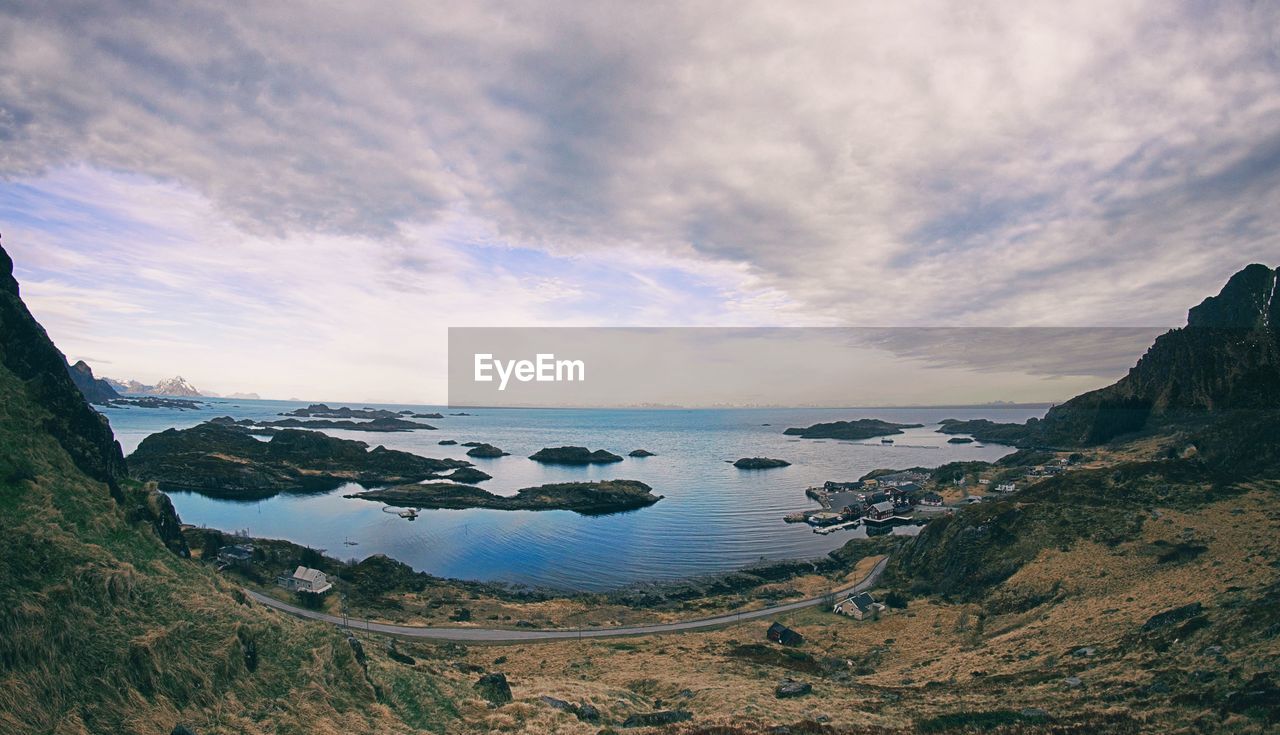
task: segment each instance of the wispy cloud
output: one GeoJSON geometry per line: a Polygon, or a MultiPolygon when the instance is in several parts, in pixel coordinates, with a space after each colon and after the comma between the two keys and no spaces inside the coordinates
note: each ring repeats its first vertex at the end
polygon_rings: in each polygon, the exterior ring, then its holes
{"type": "MultiPolygon", "coordinates": [[[[354,381],[315,363],[336,344],[403,368],[385,384],[404,390],[418,379],[429,349],[406,354],[404,335],[431,325],[553,323],[1170,325],[1241,265],[1280,253],[1280,64],[1275,53],[1280,8],[1268,3],[1157,1],[890,3],[502,3],[275,6],[271,4],[55,2],[0,5],[0,199],[8,246],[21,252],[26,279],[146,311],[125,321],[173,343],[207,342],[217,355],[258,354],[273,334],[310,349],[271,369],[309,359],[316,389],[358,391],[354,381]]],[[[123,365],[124,356],[99,350],[101,320],[39,298],[63,336],[123,365]]]]}

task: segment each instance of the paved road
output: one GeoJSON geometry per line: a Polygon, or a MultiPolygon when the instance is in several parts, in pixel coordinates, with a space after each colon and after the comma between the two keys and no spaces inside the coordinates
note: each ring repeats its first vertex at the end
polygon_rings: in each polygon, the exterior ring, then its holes
{"type": "Polygon", "coordinates": [[[511,643],[554,640],[595,638],[673,633],[731,625],[736,623],[784,613],[822,604],[832,596],[858,592],[871,588],[882,574],[888,562],[887,558],[879,561],[866,577],[855,584],[834,590],[826,595],[760,609],[680,622],[610,628],[563,629],[549,630],[406,626],[342,617],[298,607],[248,589],[243,590],[251,598],[262,604],[295,616],[321,621],[336,625],[405,637],[441,640],[493,643],[511,643]]]}

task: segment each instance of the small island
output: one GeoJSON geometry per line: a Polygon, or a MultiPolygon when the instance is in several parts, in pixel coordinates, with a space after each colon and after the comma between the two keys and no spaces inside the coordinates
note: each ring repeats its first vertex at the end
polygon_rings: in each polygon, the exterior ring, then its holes
{"type": "Polygon", "coordinates": [[[785,467],[790,466],[790,462],[784,460],[764,457],[751,457],[749,458],[741,458],[733,463],[734,467],[741,469],[767,469],[785,467]]]}
{"type": "Polygon", "coordinates": [[[213,497],[236,498],[261,498],[284,492],[307,492],[329,490],[349,481],[367,485],[415,482],[441,478],[442,473],[471,466],[464,460],[429,458],[380,446],[370,450],[365,442],[333,437],[317,432],[288,429],[275,430],[270,441],[261,441],[250,435],[249,429],[226,417],[183,430],[171,429],[146,437],[128,459],[128,466],[135,479],[159,481],[162,489],[193,490],[213,497]]]}
{"type": "Polygon", "coordinates": [[[921,428],[923,424],[899,424],[876,419],[859,419],[852,421],[840,421],[816,424],[802,428],[788,428],[782,433],[803,438],[820,439],[857,440],[903,433],[902,429],[921,428]]]}
{"type": "Polygon", "coordinates": [[[628,456],[633,457],[639,458],[656,456],[657,454],[644,449],[636,449],[629,452],[628,456]]]}
{"type": "Polygon", "coordinates": [[[485,472],[474,467],[461,467],[449,474],[444,478],[456,483],[471,484],[492,479],[492,476],[485,472]]]}
{"type": "MultiPolygon", "coordinates": [[[[362,421],[355,421],[343,419],[309,419],[289,418],[278,420],[255,422],[260,426],[275,428],[335,429],[370,432],[399,432],[419,430],[436,430],[436,426],[395,417],[383,417],[362,421]]],[[[243,419],[241,423],[248,421],[243,419]]]]}
{"type": "Polygon", "coordinates": [[[463,445],[471,448],[465,453],[469,456],[477,458],[496,458],[509,455],[509,453],[504,451],[497,447],[487,443],[469,442],[463,445]]]}
{"type": "Polygon", "coordinates": [[[604,450],[589,451],[586,447],[576,446],[565,446],[554,448],[544,448],[529,456],[529,459],[548,464],[566,464],[577,465],[610,463],[622,461],[623,457],[604,450]]]}
{"type": "Polygon", "coordinates": [[[280,413],[280,416],[308,418],[355,419],[382,419],[395,418],[402,414],[411,413],[403,411],[398,413],[387,410],[366,408],[356,409],[344,406],[333,408],[325,404],[321,403],[280,413]]]}
{"type": "Polygon", "coordinates": [[[1039,419],[1032,417],[1024,424],[1003,423],[995,422],[985,419],[960,420],[950,418],[942,420],[937,431],[946,434],[967,434],[979,441],[990,443],[1017,446],[1028,442],[1039,423],[1039,419]]]}
{"type": "Polygon", "coordinates": [[[502,510],[569,510],[585,515],[599,515],[632,510],[652,505],[663,497],[652,493],[650,487],[642,482],[630,480],[609,480],[611,481],[557,483],[521,489],[513,496],[500,496],[476,487],[451,483],[412,484],[355,493],[344,497],[377,501],[400,507],[456,509],[480,508],[502,510]]]}
{"type": "Polygon", "coordinates": [[[952,437],[947,440],[947,443],[952,444],[966,444],[973,443],[974,439],[970,437],[952,437]]]}
{"type": "Polygon", "coordinates": [[[444,446],[448,446],[457,445],[458,443],[456,440],[448,439],[438,441],[438,445],[444,446]]]}

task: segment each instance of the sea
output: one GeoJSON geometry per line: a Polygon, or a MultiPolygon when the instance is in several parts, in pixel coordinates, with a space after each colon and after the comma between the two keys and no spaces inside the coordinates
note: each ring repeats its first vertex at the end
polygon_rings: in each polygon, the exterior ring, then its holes
{"type": "MultiPolygon", "coordinates": [[[[263,500],[245,501],[213,498],[191,492],[167,490],[184,523],[299,543],[346,561],[382,553],[438,577],[505,583],[565,591],[602,591],[642,583],[671,581],[741,569],[763,561],[818,558],[867,531],[861,527],[819,536],[808,525],[784,523],[785,514],[817,507],[804,490],[829,480],[851,481],[876,468],[934,467],[955,460],[995,460],[1013,450],[996,444],[950,444],[936,429],[943,418],[1021,421],[1043,415],[1046,409],[1021,407],[909,408],[545,409],[483,408],[453,409],[436,405],[328,404],[441,413],[446,417],[422,421],[438,428],[396,434],[326,430],[327,434],[433,457],[467,459],[494,477],[480,486],[504,496],[525,487],[564,481],[627,479],[644,481],[665,498],[647,508],[603,516],[585,516],[569,511],[423,510],[416,520],[404,520],[380,503],[342,497],[363,488],[351,484],[318,494],[283,494],[263,500]],[[785,428],[860,417],[925,425],[892,437],[895,442],[814,440],[783,435],[785,428]],[[625,454],[643,448],[657,455],[583,467],[544,465],[527,458],[539,448],[573,445],[625,454]],[[496,459],[468,459],[463,446],[440,446],[443,439],[488,442],[512,454],[496,459]],[[734,459],[758,456],[785,459],[790,467],[744,471],[731,466],[734,459]]],[[[113,406],[102,409],[127,455],[151,433],[196,425],[216,416],[271,420],[305,402],[206,398],[198,410],[113,406]]],[[[894,527],[893,533],[918,533],[919,526],[894,527]]]]}

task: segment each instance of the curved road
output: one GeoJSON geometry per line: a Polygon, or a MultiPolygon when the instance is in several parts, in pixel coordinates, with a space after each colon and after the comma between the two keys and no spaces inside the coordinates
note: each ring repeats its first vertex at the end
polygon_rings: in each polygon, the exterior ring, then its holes
{"type": "Polygon", "coordinates": [[[243,590],[252,599],[262,604],[295,616],[351,628],[399,636],[440,640],[491,643],[513,643],[552,640],[595,638],[672,633],[723,626],[797,610],[821,604],[833,596],[864,591],[872,587],[886,568],[888,557],[880,560],[861,581],[820,596],[760,609],[724,614],[707,618],[669,623],[609,628],[542,630],[466,628],[410,626],[382,623],[338,616],[298,607],[248,589],[243,590]]]}

